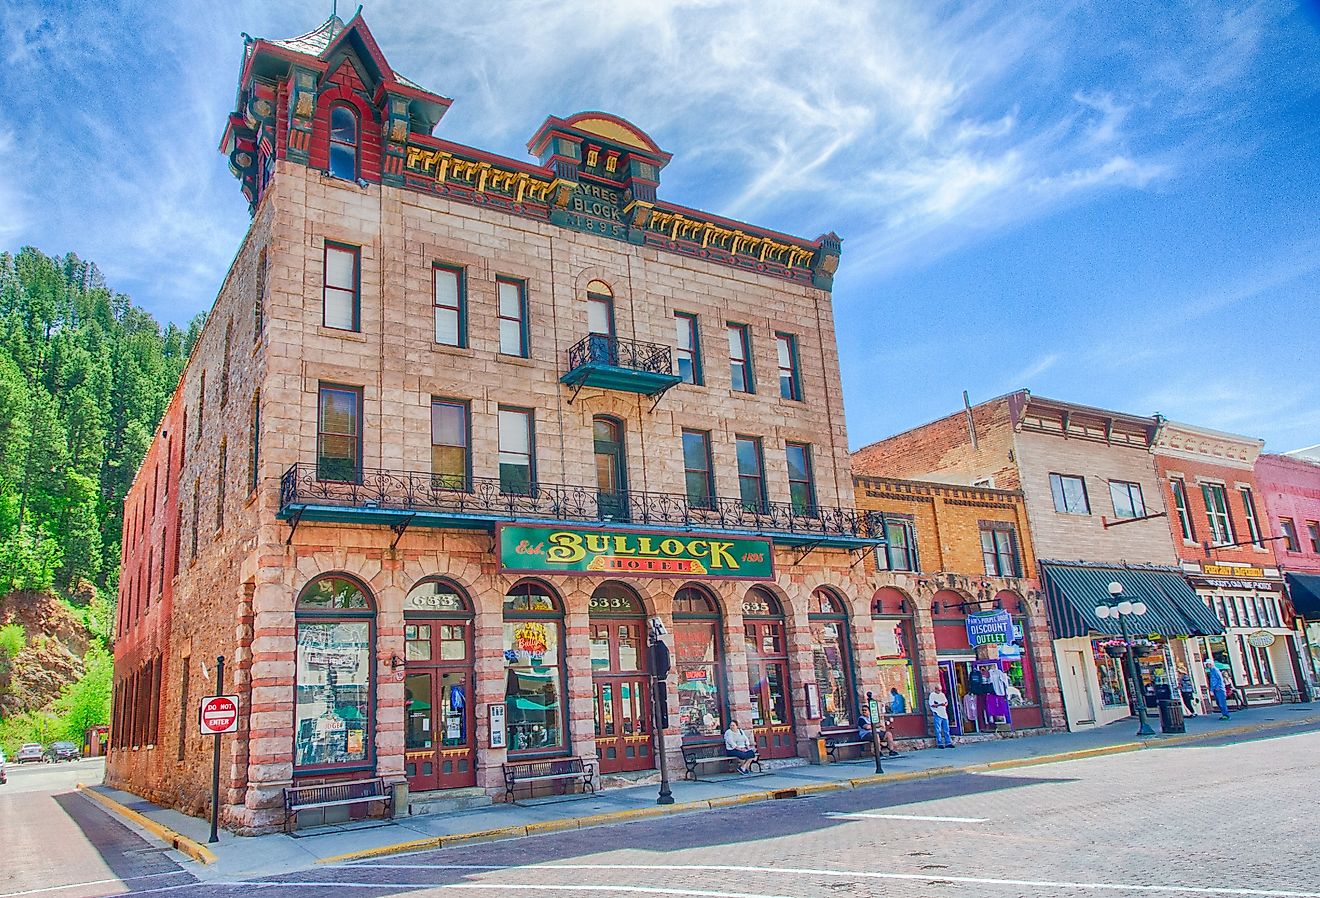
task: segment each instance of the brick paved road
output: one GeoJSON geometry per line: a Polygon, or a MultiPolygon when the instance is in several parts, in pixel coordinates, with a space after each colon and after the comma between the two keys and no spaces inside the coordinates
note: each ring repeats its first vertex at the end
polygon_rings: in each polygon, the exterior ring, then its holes
{"type": "MultiPolygon", "coordinates": [[[[310,871],[261,881],[260,895],[310,897],[488,894],[608,898],[612,896],[692,896],[696,898],[821,898],[827,896],[994,898],[1001,896],[1196,896],[1241,895],[1320,898],[1320,835],[1314,796],[1320,733],[1307,733],[1206,747],[1180,747],[984,774],[964,775],[439,851],[310,871]]],[[[140,893],[208,898],[239,898],[256,884],[165,882],[133,884],[140,893]]]]}

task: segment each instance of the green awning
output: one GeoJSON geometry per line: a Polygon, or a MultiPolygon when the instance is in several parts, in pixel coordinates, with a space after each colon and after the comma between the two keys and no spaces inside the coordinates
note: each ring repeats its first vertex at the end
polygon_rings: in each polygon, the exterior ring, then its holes
{"type": "Polygon", "coordinates": [[[1301,574],[1288,572],[1284,574],[1288,592],[1297,615],[1309,620],[1315,620],[1320,619],[1320,575],[1310,574],[1301,574]]]}
{"type": "Polygon", "coordinates": [[[1152,566],[1110,566],[1077,562],[1041,562],[1052,635],[1057,639],[1084,637],[1091,634],[1122,635],[1116,618],[1098,618],[1094,612],[1095,606],[1111,601],[1107,585],[1115,580],[1123,585],[1123,598],[1145,603],[1148,612],[1143,617],[1128,617],[1129,633],[1133,636],[1157,634],[1167,637],[1213,635],[1223,632],[1220,622],[1191,587],[1182,571],[1176,568],[1152,566]]]}

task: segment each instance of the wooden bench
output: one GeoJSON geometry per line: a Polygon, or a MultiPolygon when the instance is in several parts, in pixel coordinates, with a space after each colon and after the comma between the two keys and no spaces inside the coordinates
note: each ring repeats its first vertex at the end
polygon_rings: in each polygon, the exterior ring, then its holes
{"type": "Polygon", "coordinates": [[[1292,703],[1301,703],[1301,696],[1298,690],[1291,686],[1284,685],[1278,687],[1281,702],[1292,703]]]}
{"type": "Polygon", "coordinates": [[[871,739],[858,739],[856,730],[844,730],[830,731],[822,730],[819,737],[826,741],[827,754],[831,762],[838,762],[837,753],[839,749],[859,748],[858,757],[864,756],[872,750],[873,744],[871,739]]]}
{"type": "Polygon", "coordinates": [[[1279,687],[1271,684],[1264,684],[1260,685],[1248,685],[1239,687],[1242,700],[1245,705],[1264,703],[1280,703],[1282,699],[1279,687]]]}
{"type": "Polygon", "coordinates": [[[388,812],[393,809],[393,791],[382,777],[363,780],[343,781],[315,785],[289,786],[284,789],[284,801],[286,813],[285,830],[290,830],[300,811],[331,807],[382,802],[388,812]]]}
{"type": "Polygon", "coordinates": [[[515,790],[519,785],[526,784],[533,789],[536,783],[557,783],[562,794],[569,783],[579,781],[584,792],[595,792],[595,765],[578,757],[568,757],[539,760],[517,761],[508,762],[502,765],[506,789],[506,800],[513,803],[515,790]]]}
{"type": "MultiPolygon", "coordinates": [[[[686,743],[682,747],[682,753],[686,769],[685,778],[694,781],[698,780],[697,772],[698,768],[708,765],[718,765],[722,766],[727,763],[736,764],[737,759],[727,754],[723,742],[686,743]]],[[[762,770],[760,760],[753,760],[748,767],[754,766],[759,774],[762,770]]]]}

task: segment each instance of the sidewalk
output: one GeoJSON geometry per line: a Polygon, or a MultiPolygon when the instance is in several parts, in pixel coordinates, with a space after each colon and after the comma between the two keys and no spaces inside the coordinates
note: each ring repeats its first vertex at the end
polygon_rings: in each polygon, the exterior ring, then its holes
{"type": "Polygon", "coordinates": [[[222,830],[218,844],[206,846],[209,822],[156,806],[132,794],[99,786],[85,787],[100,803],[170,844],[178,836],[180,850],[195,860],[213,852],[214,863],[186,863],[189,871],[203,879],[233,879],[290,872],[317,864],[494,839],[518,837],[653,816],[868,786],[958,772],[984,771],[1205,741],[1224,736],[1241,736],[1294,726],[1320,727],[1320,705],[1281,705],[1236,712],[1230,722],[1209,715],[1187,720],[1186,735],[1135,738],[1135,720],[1127,719],[1098,730],[996,740],[963,745],[949,752],[926,748],[884,761],[885,774],[875,775],[873,759],[820,766],[802,765],[747,778],[720,778],[711,782],[672,781],[675,804],[663,807],[656,805],[657,786],[647,785],[608,790],[586,799],[522,806],[499,804],[456,813],[405,817],[390,822],[366,821],[293,837],[282,833],[242,838],[222,830]]]}

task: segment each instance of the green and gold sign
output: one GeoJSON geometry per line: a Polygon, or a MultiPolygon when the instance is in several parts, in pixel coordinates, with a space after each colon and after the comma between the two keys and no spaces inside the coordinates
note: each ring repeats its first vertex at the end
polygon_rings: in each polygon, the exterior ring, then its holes
{"type": "Polygon", "coordinates": [[[502,573],[531,573],[752,580],[770,580],[774,577],[772,548],[769,539],[702,535],[667,532],[563,527],[552,525],[505,525],[496,528],[502,573]]]}

